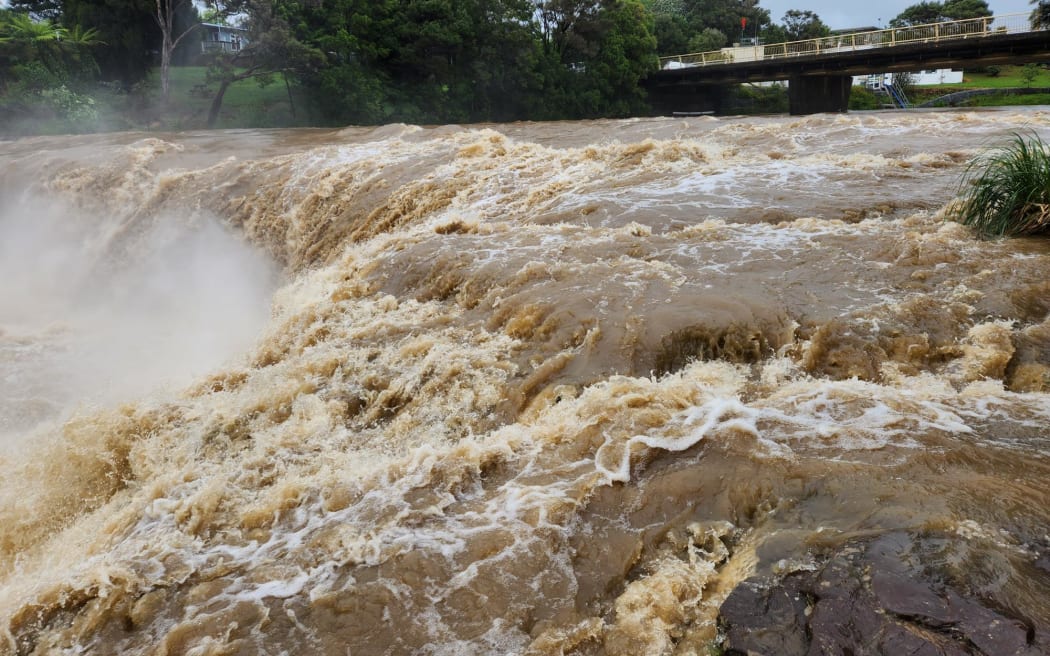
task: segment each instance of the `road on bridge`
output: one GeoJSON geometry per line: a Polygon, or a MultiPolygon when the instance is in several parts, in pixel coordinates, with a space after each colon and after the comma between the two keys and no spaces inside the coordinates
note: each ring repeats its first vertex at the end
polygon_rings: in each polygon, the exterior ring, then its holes
{"type": "Polygon", "coordinates": [[[1027,14],[1010,14],[985,18],[841,35],[788,43],[726,48],[718,51],[661,58],[662,69],[649,75],[645,84],[655,107],[675,111],[707,111],[718,97],[718,87],[747,82],[788,80],[791,114],[846,111],[853,76],[882,73],[1050,61],[1050,30],[1033,28],[1027,14]]]}

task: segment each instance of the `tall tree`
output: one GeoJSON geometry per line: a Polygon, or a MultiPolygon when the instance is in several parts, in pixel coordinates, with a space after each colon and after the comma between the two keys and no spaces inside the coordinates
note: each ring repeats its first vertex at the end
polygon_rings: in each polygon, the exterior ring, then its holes
{"type": "Polygon", "coordinates": [[[819,38],[830,34],[830,29],[820,18],[817,14],[811,11],[789,10],[784,15],[781,22],[784,28],[785,37],[787,41],[796,41],[819,38]]]}
{"type": "Polygon", "coordinates": [[[1030,4],[1035,5],[1030,16],[1030,21],[1034,29],[1050,27],[1050,1],[1046,0],[1030,0],[1030,4]]]}
{"type": "Polygon", "coordinates": [[[757,35],[761,29],[771,23],[770,12],[759,6],[759,0],[683,0],[686,13],[692,27],[697,31],[707,28],[716,28],[734,42],[757,35]],[[747,19],[742,28],[742,19],[747,19]]]}
{"type": "Polygon", "coordinates": [[[335,123],[349,122],[371,124],[392,120],[394,113],[391,81],[384,64],[398,48],[396,32],[400,16],[400,3],[395,0],[331,0],[325,3],[309,3],[303,6],[297,26],[302,40],[326,54],[326,65],[304,73],[300,76],[323,121],[335,123]]]}
{"type": "Polygon", "coordinates": [[[924,1],[908,7],[895,17],[889,21],[889,25],[893,28],[941,22],[943,15],[943,7],[940,2],[932,1],[924,1]]]}
{"type": "Polygon", "coordinates": [[[585,89],[591,92],[590,105],[581,108],[584,116],[628,116],[644,109],[644,94],[639,83],[644,76],[658,67],[656,52],[656,40],[652,33],[652,17],[638,0],[614,0],[604,4],[600,18],[605,24],[593,55],[584,61],[585,89]]]}
{"type": "Polygon", "coordinates": [[[223,6],[226,15],[245,15],[248,34],[247,43],[237,51],[216,53],[209,69],[208,78],[219,85],[210,107],[207,122],[208,127],[214,127],[218,119],[226,93],[232,83],[254,78],[264,84],[270,82],[274,73],[298,74],[321,65],[325,59],[323,53],[316,48],[303,43],[294,33],[288,19],[298,20],[300,8],[293,0],[232,0],[223,6]]]}
{"type": "Polygon", "coordinates": [[[595,53],[599,41],[607,27],[601,19],[602,0],[544,0],[536,5],[544,46],[550,51],[557,52],[565,64],[578,64],[585,58],[595,53]]]}
{"type": "Polygon", "coordinates": [[[709,27],[704,29],[690,38],[687,44],[687,49],[679,52],[680,53],[686,52],[695,53],[708,52],[718,50],[727,44],[727,36],[719,30],[709,27]]]}
{"type": "Polygon", "coordinates": [[[945,2],[925,1],[908,7],[889,22],[890,26],[894,28],[991,16],[992,14],[986,0],[946,0],[945,2]]]}
{"type": "Polygon", "coordinates": [[[992,12],[986,0],[945,0],[942,13],[947,20],[961,20],[991,16],[992,12]]]}
{"type": "Polygon", "coordinates": [[[152,55],[161,39],[160,33],[153,15],[153,0],[63,0],[62,24],[67,27],[75,25],[96,29],[100,38],[107,46],[98,50],[96,58],[103,79],[116,82],[127,89],[146,78],[154,62],[152,55]]]}
{"type": "Polygon", "coordinates": [[[199,22],[194,21],[187,25],[180,25],[177,19],[179,15],[191,11],[196,15],[191,0],[154,0],[155,6],[153,16],[161,33],[160,64],[160,74],[162,101],[166,105],[169,99],[170,89],[170,70],[173,53],[183,39],[198,27],[199,22]]]}
{"type": "Polygon", "coordinates": [[[36,20],[29,14],[0,9],[0,61],[4,61],[7,67],[34,62],[38,63],[62,81],[71,81],[75,78],[91,75],[97,70],[90,49],[102,44],[95,29],[84,30],[79,25],[68,30],[48,20],[36,20]]]}

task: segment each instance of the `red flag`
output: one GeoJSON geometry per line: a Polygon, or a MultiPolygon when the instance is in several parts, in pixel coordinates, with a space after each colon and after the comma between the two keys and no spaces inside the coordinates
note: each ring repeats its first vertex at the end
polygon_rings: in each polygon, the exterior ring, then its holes
{"type": "Polygon", "coordinates": [[[745,17],[741,17],[741,28],[743,31],[746,27],[747,22],[747,18],[745,17]]]}

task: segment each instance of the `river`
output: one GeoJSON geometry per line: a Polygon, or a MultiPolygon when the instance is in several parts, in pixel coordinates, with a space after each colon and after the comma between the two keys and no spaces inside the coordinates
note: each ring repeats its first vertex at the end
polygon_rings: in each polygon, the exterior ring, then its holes
{"type": "Polygon", "coordinates": [[[703,117],[496,125],[88,135],[0,141],[0,654],[716,654],[1048,654],[1050,642],[1050,240],[985,241],[946,217],[969,160],[1021,131],[1050,137],[1050,111],[1036,108],[977,111],[878,112],[802,117],[703,117]]]}

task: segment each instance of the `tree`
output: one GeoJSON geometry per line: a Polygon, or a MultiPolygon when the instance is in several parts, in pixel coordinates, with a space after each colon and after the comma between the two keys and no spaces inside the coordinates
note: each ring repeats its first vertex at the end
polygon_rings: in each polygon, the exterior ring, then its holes
{"type": "Polygon", "coordinates": [[[705,28],[713,28],[722,32],[732,41],[737,41],[742,37],[757,35],[763,26],[768,26],[771,22],[769,11],[758,6],[758,0],[683,0],[686,14],[694,31],[699,31],[705,28]],[[740,19],[746,19],[746,27],[742,29],[740,19]]]}
{"type": "Polygon", "coordinates": [[[720,31],[714,28],[705,28],[703,31],[691,38],[688,42],[687,52],[693,53],[708,52],[718,50],[726,45],[728,41],[727,36],[720,31]]]}
{"type": "Polygon", "coordinates": [[[889,26],[895,28],[940,22],[943,20],[942,6],[940,2],[935,2],[925,1],[908,7],[895,17],[889,21],[889,26]]]}
{"type": "Polygon", "coordinates": [[[943,3],[934,1],[925,1],[908,7],[890,21],[889,25],[894,28],[991,16],[992,13],[985,0],[947,0],[943,3]]]}
{"type": "Polygon", "coordinates": [[[654,17],[654,35],[657,40],[658,52],[661,56],[683,54],[690,50],[689,46],[691,29],[685,17],[677,14],[657,13],[654,17]]]}
{"type": "Polygon", "coordinates": [[[188,10],[194,11],[191,0],[154,0],[155,6],[153,16],[161,33],[161,50],[160,73],[162,101],[166,105],[169,99],[170,85],[170,69],[173,53],[181,40],[197,28],[199,22],[195,21],[184,27],[177,24],[176,19],[179,14],[188,10]]]}
{"type": "Polygon", "coordinates": [[[662,15],[680,15],[684,14],[685,9],[683,0],[644,0],[642,4],[655,17],[662,15]]]}
{"type": "Polygon", "coordinates": [[[1021,70],[1021,78],[1024,83],[1026,88],[1030,88],[1035,80],[1039,75],[1041,70],[1039,64],[1029,63],[1023,66],[1021,70]]]}
{"type": "Polygon", "coordinates": [[[658,67],[655,38],[652,34],[652,17],[638,0],[614,0],[603,5],[599,18],[604,22],[604,29],[593,55],[585,60],[585,96],[590,92],[591,103],[581,108],[583,116],[627,116],[644,110],[644,93],[639,83],[644,76],[658,67]]]}
{"type": "Polygon", "coordinates": [[[948,20],[961,20],[985,17],[993,15],[986,0],[945,0],[942,11],[944,17],[948,20]]]}
{"type": "Polygon", "coordinates": [[[223,7],[225,15],[243,15],[247,17],[248,41],[240,50],[215,54],[209,69],[208,80],[219,85],[210,107],[207,122],[209,128],[214,127],[219,116],[225,95],[231,84],[240,81],[255,78],[262,84],[270,83],[274,73],[295,74],[307,71],[322,64],[325,58],[321,51],[301,42],[292,31],[288,18],[298,19],[296,4],[284,4],[282,0],[232,0],[223,7]]]}
{"type": "Polygon", "coordinates": [[[817,14],[811,11],[790,10],[785,13],[782,19],[785,35],[787,41],[796,41],[820,38],[830,34],[830,29],[820,18],[817,14]]]}
{"type": "Polygon", "coordinates": [[[1030,16],[1030,21],[1032,25],[1033,29],[1037,29],[1050,27],[1050,1],[1044,0],[1030,0],[1030,4],[1036,5],[1030,16]]]}
{"type": "Polygon", "coordinates": [[[152,13],[153,0],[64,0],[61,21],[64,26],[81,25],[86,29],[93,28],[107,47],[98,50],[96,57],[102,79],[116,82],[126,89],[130,88],[148,75],[153,63],[152,52],[160,41],[161,36],[152,13]]]}
{"type": "Polygon", "coordinates": [[[596,52],[597,44],[607,27],[600,19],[602,4],[602,0],[544,0],[536,4],[544,47],[549,51],[556,52],[564,64],[579,64],[582,60],[596,52]]]}
{"type": "Polygon", "coordinates": [[[79,25],[67,30],[47,20],[36,20],[29,14],[0,10],[0,61],[6,60],[7,67],[30,62],[36,62],[64,81],[69,81],[73,78],[89,75],[98,69],[89,49],[102,44],[95,29],[84,30],[79,25]]]}
{"type": "Polygon", "coordinates": [[[79,91],[83,84],[93,79],[97,69],[90,51],[100,43],[95,32],[75,26],[68,30],[49,21],[35,19],[29,14],[0,9],[0,132],[19,131],[19,124],[35,126],[29,129],[34,132],[45,122],[50,124],[50,128],[65,131],[92,123],[97,117],[93,99],[79,91]]]}

